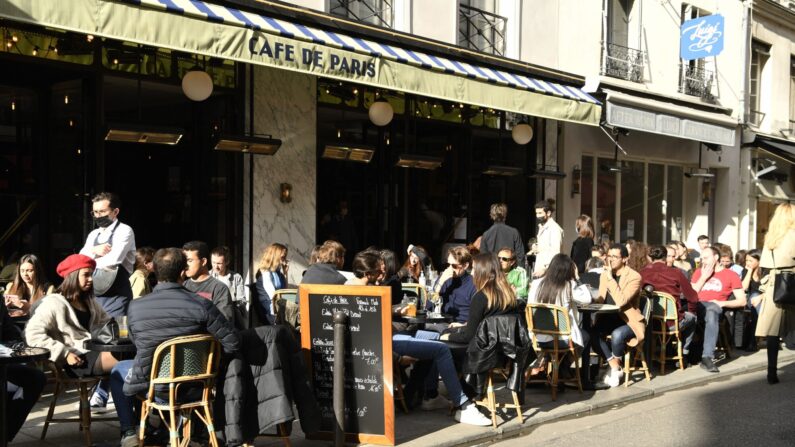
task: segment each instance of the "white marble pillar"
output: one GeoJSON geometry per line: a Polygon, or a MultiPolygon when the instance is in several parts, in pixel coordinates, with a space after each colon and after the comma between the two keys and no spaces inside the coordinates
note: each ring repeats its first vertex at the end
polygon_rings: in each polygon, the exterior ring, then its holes
{"type": "Polygon", "coordinates": [[[288,281],[295,284],[299,283],[315,241],[316,209],[316,77],[308,75],[264,67],[255,67],[253,80],[254,94],[254,133],[271,135],[282,140],[282,146],[274,156],[255,156],[254,175],[254,207],[253,229],[244,233],[253,235],[253,257],[255,266],[265,247],[274,241],[288,246],[291,265],[288,274],[288,281]],[[280,186],[284,182],[292,185],[292,201],[287,203],[280,202],[280,186]]]}

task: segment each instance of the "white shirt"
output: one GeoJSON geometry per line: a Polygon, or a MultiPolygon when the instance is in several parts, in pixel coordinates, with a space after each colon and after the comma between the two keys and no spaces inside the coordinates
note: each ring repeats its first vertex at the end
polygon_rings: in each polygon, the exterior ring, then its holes
{"type": "Polygon", "coordinates": [[[233,301],[241,301],[247,304],[247,298],[245,292],[245,285],[242,276],[238,273],[230,271],[225,275],[222,276],[213,270],[209,274],[223,283],[230,289],[230,293],[233,301]]]}
{"type": "MultiPolygon", "coordinates": [[[[569,318],[571,327],[571,339],[573,343],[582,346],[583,342],[581,331],[579,325],[579,312],[576,308],[576,303],[586,304],[591,302],[591,295],[587,286],[577,286],[576,282],[572,280],[570,283],[571,289],[571,296],[564,292],[558,293],[553,304],[568,309],[569,318]]],[[[545,279],[541,278],[532,281],[528,297],[528,303],[538,303],[538,292],[540,284],[545,279]]],[[[539,343],[553,341],[553,336],[544,334],[539,334],[536,336],[539,343]]],[[[559,337],[563,340],[567,340],[567,337],[559,337]]]]}
{"type": "Polygon", "coordinates": [[[557,254],[562,253],[563,235],[563,229],[550,217],[544,225],[540,226],[537,236],[537,251],[533,272],[536,273],[547,268],[553,257],[557,254]]]}
{"type": "Polygon", "coordinates": [[[130,274],[134,271],[135,255],[136,249],[134,233],[130,226],[122,223],[117,219],[112,224],[105,228],[98,228],[90,232],[83,247],[79,253],[95,259],[98,268],[106,268],[120,265],[130,274]],[[99,244],[110,243],[111,247],[111,251],[105,255],[100,257],[94,254],[93,249],[95,242],[99,244]]]}

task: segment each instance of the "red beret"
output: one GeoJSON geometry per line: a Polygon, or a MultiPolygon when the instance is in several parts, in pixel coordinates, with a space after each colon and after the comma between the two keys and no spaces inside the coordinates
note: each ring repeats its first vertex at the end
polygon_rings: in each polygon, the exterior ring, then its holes
{"type": "Polygon", "coordinates": [[[64,278],[69,274],[77,270],[84,268],[90,268],[94,269],[96,266],[96,262],[89,257],[81,254],[72,254],[59,263],[56,269],[58,275],[64,278]]]}

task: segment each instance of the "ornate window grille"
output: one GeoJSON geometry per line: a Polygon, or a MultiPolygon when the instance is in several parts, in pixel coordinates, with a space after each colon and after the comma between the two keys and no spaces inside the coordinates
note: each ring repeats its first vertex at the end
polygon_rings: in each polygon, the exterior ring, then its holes
{"type": "Polygon", "coordinates": [[[345,17],[358,21],[387,28],[394,28],[393,0],[331,0],[330,5],[330,13],[334,15],[345,17]]]}
{"type": "Polygon", "coordinates": [[[692,96],[696,96],[708,101],[715,101],[715,96],[713,93],[713,87],[715,76],[713,71],[705,69],[696,65],[691,65],[685,62],[681,64],[680,71],[680,79],[679,92],[692,96]]]}
{"type": "Polygon", "coordinates": [[[458,45],[465,47],[481,52],[503,56],[505,52],[505,38],[507,18],[499,15],[463,4],[459,4],[458,45]]]}
{"type": "Polygon", "coordinates": [[[645,52],[612,43],[607,43],[604,49],[605,53],[603,60],[602,75],[618,78],[639,83],[643,82],[645,52]]]}

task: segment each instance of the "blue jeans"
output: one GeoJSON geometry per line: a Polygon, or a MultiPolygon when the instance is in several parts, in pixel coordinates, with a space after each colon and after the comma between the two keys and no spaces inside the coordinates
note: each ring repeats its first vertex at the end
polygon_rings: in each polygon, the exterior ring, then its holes
{"type": "Polygon", "coordinates": [[[712,302],[699,302],[698,307],[698,317],[704,321],[705,325],[702,358],[713,358],[718,338],[720,319],[723,313],[722,308],[718,305],[712,302]]]}
{"type": "Polygon", "coordinates": [[[110,374],[110,384],[111,394],[113,395],[114,403],[119,420],[122,433],[128,430],[135,430],[138,425],[136,418],[136,409],[134,405],[135,401],[133,397],[125,395],[123,391],[123,386],[125,382],[129,382],[130,371],[133,365],[133,360],[124,360],[117,363],[112,370],[110,374]]]}
{"type": "Polygon", "coordinates": [[[402,334],[393,335],[393,351],[401,355],[407,355],[422,360],[433,360],[436,368],[432,368],[427,377],[426,386],[436,388],[438,375],[440,375],[448,391],[449,398],[455,406],[460,406],[468,401],[468,397],[464,394],[455,368],[450,350],[444,343],[436,341],[418,339],[402,334]]]}
{"type": "Polygon", "coordinates": [[[617,315],[610,314],[600,316],[594,328],[594,332],[596,333],[598,342],[597,347],[601,354],[608,361],[614,358],[622,359],[626,351],[626,342],[635,336],[631,328],[617,315]],[[605,337],[609,332],[611,336],[611,342],[608,344],[605,337]]]}
{"type": "Polygon", "coordinates": [[[689,354],[689,349],[695,334],[696,323],[697,319],[695,315],[689,312],[685,312],[683,318],[679,322],[679,328],[681,335],[684,339],[683,344],[683,354],[689,354]]]}

